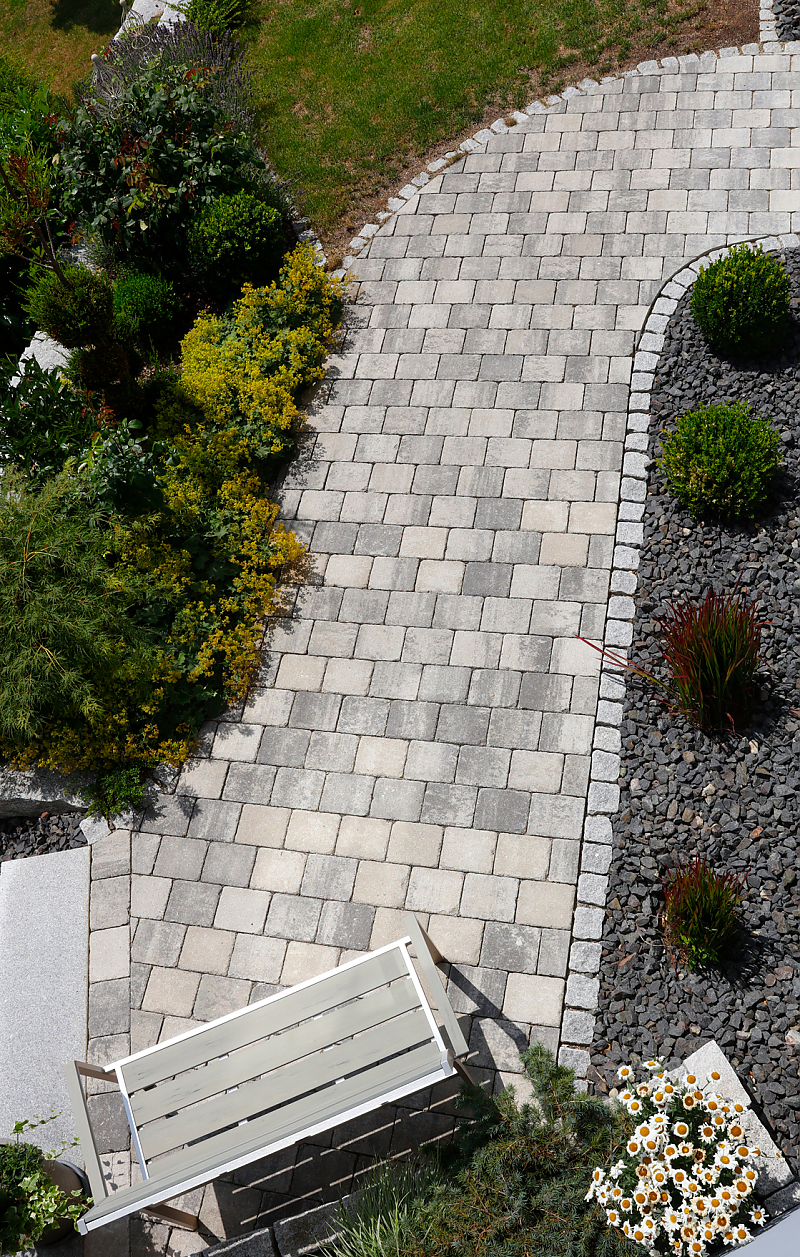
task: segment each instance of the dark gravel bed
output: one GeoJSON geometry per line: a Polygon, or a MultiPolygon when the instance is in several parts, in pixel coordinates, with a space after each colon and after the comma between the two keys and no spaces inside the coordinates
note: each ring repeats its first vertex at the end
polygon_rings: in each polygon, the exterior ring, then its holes
{"type": "MultiPolygon", "coordinates": [[[[767,362],[734,364],[713,354],[695,327],[686,294],[671,321],[653,390],[650,457],[660,454],[658,433],[678,416],[700,404],[747,398],[758,413],[773,417],[784,441],[785,463],[774,484],[768,508],[752,527],[693,521],[666,491],[659,472],[652,467],[647,498],[632,657],[658,670],[653,634],[658,613],[677,595],[699,599],[709,586],[730,593],[739,577],[750,598],[758,597],[764,620],[760,699],[754,718],[733,733],[709,737],[667,711],[651,689],[629,680],[622,727],[621,806],[613,823],[614,852],[604,935],[597,1037],[593,1047],[591,1076],[597,1091],[608,1090],[620,1062],[659,1056],[673,1065],[714,1037],[753,1092],[795,1172],[800,1168],[800,838],[800,388],[800,325],[795,322],[783,354],[767,362]],[[679,859],[705,854],[716,869],[748,873],[739,936],[722,971],[687,973],[673,967],[658,926],[662,873],[679,859]]],[[[800,255],[783,254],[792,278],[793,302],[800,298],[800,255]]]]}
{"type": "Polygon", "coordinates": [[[777,38],[781,41],[790,41],[800,38],[800,2],[796,0],[773,0],[773,12],[776,19],[777,38]]]}
{"type": "Polygon", "coordinates": [[[45,812],[38,817],[0,817],[0,862],[86,846],[86,839],[79,826],[85,813],[50,814],[45,812]]]}

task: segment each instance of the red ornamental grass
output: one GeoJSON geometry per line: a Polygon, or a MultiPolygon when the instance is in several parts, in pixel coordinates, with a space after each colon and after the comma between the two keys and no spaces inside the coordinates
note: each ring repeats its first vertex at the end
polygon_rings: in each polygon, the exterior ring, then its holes
{"type": "Polygon", "coordinates": [[[761,630],[768,622],[757,619],[758,604],[747,600],[739,590],[730,595],[720,595],[709,588],[699,605],[689,601],[670,604],[666,616],[661,620],[658,644],[668,675],[667,681],[657,677],[641,666],[580,638],[612,663],[633,673],[670,694],[674,706],[693,723],[704,728],[735,728],[736,721],[747,717],[751,708],[761,643],[761,630]]]}
{"type": "Polygon", "coordinates": [[[671,604],[667,615],[661,623],[661,650],[676,697],[676,704],[694,724],[711,728],[732,727],[749,712],[754,689],[754,678],[758,666],[763,622],[757,619],[757,604],[750,602],[739,592],[725,597],[709,589],[699,605],[688,602],[671,604]]]}
{"type": "Polygon", "coordinates": [[[736,928],[736,911],[742,899],[747,874],[716,873],[703,856],[688,863],[682,863],[668,872],[663,884],[665,904],[661,917],[669,947],[680,955],[690,970],[702,965],[718,965],[726,949],[732,942],[736,928]]]}

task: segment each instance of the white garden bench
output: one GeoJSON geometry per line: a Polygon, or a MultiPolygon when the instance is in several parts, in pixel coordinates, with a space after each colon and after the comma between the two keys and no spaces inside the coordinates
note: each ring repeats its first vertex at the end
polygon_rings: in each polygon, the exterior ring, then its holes
{"type": "Polygon", "coordinates": [[[64,1068],[94,1203],[77,1225],[84,1234],[140,1209],[194,1230],[198,1219],[163,1203],[240,1167],[459,1073],[470,1079],[460,1059],[469,1050],[434,963],[442,957],[413,916],[407,916],[407,935],[394,943],[245,1008],[103,1067],[73,1061],[64,1068]],[[124,1189],[108,1192],[89,1117],[81,1076],[118,1083],[143,1181],[124,1189]],[[408,948],[414,946],[419,975],[408,948]]]}

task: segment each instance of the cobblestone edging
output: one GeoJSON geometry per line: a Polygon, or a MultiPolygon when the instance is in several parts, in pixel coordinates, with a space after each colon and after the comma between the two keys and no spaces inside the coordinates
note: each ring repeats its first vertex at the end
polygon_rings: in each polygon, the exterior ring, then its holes
{"type": "MultiPolygon", "coordinates": [[[[731,56],[800,51],[800,42],[779,42],[772,0],[760,0],[759,23],[759,42],[697,54],[640,62],[635,69],[607,76],[598,81],[587,77],[576,86],[569,86],[562,93],[548,96],[544,101],[536,100],[527,105],[523,111],[517,109],[505,117],[515,119],[511,126],[503,118],[499,118],[487,128],[483,128],[461,143],[457,149],[449,151],[432,162],[387,201],[388,210],[376,214],[376,221],[365,224],[350,242],[340,268],[332,273],[341,278],[352,270],[360,253],[385,223],[419,193],[436,175],[469,153],[481,151],[493,136],[505,134],[532,115],[544,113],[575,96],[583,95],[611,82],[643,74],[687,72],[696,69],[708,72],[714,69],[718,60],[731,56]]],[[[325,258],[324,248],[313,230],[298,232],[298,238],[311,243],[319,256],[325,258]]]]}
{"type": "MultiPolygon", "coordinates": [[[[585,1078],[590,1062],[588,1047],[593,1041],[600,982],[601,942],[613,841],[611,816],[619,810],[620,731],[625,693],[624,670],[603,659],[589,785],[581,865],[562,1028],[562,1044],[559,1059],[585,1078]]],[[[680,300],[697,278],[701,265],[726,255],[728,247],[708,250],[668,280],[657,295],[640,334],[633,365],[617,525],[604,644],[605,648],[626,659],[633,639],[634,598],[643,536],[643,516],[651,463],[648,454],[651,392],[667,325],[680,300]]],[[[797,247],[800,239],[795,232],[778,237],[762,237],[749,241],[769,251],[797,247]]]]}

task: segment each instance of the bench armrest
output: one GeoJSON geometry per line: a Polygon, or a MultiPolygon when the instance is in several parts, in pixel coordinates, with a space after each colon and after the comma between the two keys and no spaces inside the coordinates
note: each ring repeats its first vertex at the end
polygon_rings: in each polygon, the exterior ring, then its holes
{"type": "Polygon", "coordinates": [[[413,914],[404,914],[404,924],[412,941],[420,969],[442,1020],[453,1051],[457,1058],[468,1054],[469,1048],[445,991],[443,983],[434,960],[443,959],[413,914]]]}
{"type": "Polygon", "coordinates": [[[109,1082],[108,1076],[94,1067],[81,1062],[74,1061],[65,1064],[64,1070],[76,1128],[94,1203],[99,1204],[108,1193],[89,1117],[82,1081],[81,1074],[104,1077],[109,1082]]]}

